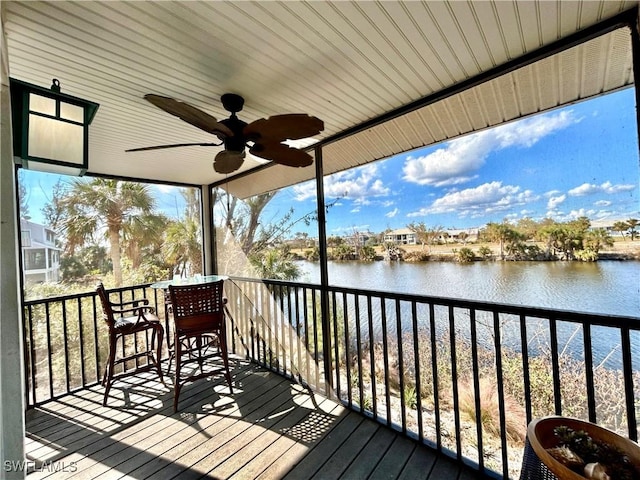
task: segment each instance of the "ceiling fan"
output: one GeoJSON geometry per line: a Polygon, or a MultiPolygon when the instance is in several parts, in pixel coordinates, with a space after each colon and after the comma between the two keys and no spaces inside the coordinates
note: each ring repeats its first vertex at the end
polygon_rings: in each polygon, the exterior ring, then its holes
{"type": "Polygon", "coordinates": [[[247,123],[239,119],[235,114],[243,109],[244,98],[236,94],[228,93],[221,96],[222,106],[231,113],[230,117],[219,122],[212,116],[186,103],[167,97],[152,94],[148,94],[143,97],[152,104],[192,125],[218,137],[221,143],[188,143],[152,146],[125,150],[129,152],[189,146],[224,146],[224,150],[216,155],[213,166],[216,172],[227,174],[239,169],[245,159],[245,147],[249,147],[250,154],[281,164],[294,167],[310,166],[314,160],[308,153],[282,143],[286,140],[296,140],[314,136],[324,129],[324,121],[306,114],[287,114],[277,115],[247,123]]]}

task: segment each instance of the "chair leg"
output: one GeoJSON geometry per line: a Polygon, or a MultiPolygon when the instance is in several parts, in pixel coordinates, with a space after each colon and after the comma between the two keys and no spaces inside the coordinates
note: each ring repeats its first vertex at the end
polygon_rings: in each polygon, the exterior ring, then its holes
{"type": "Polygon", "coordinates": [[[181,387],[180,382],[181,358],[181,344],[179,339],[176,334],[174,341],[174,350],[176,362],[176,369],[174,381],[174,395],[173,408],[175,414],[177,409],[180,391],[181,387]]]}
{"type": "Polygon", "coordinates": [[[200,368],[200,372],[203,372],[203,359],[202,346],[203,338],[202,336],[198,336],[195,338],[196,342],[198,358],[198,363],[200,368]]]}
{"type": "MultiPolygon", "coordinates": [[[[162,327],[157,328],[158,332],[158,338],[156,339],[157,343],[157,352],[155,360],[158,374],[161,381],[164,385],[164,380],[161,368],[162,343],[163,339],[163,331],[162,327]]],[[[154,328],[153,336],[155,336],[155,329],[154,328]]]]}
{"type": "Polygon", "coordinates": [[[105,386],[105,390],[103,400],[103,406],[106,406],[107,401],[109,392],[113,381],[114,370],[115,366],[115,353],[116,349],[117,339],[114,335],[110,335],[109,346],[109,354],[107,364],[105,368],[105,374],[103,380],[103,385],[105,386]]]}

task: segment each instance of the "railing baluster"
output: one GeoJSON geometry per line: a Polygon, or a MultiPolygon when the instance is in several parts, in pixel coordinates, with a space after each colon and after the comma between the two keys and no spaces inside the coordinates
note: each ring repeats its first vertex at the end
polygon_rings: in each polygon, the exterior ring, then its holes
{"type": "MultiPolygon", "coordinates": [[[[277,338],[277,325],[276,308],[272,305],[275,303],[271,297],[272,296],[266,294],[268,290],[265,284],[261,293],[262,296],[263,306],[262,312],[267,313],[263,315],[263,319],[267,322],[269,322],[268,327],[268,339],[269,361],[269,367],[274,369],[274,362],[278,363],[277,338]],[[274,351],[274,340],[276,344],[274,351]]],[[[276,366],[276,371],[280,371],[277,365],[276,366]]]]}
{"type": "Polygon", "coordinates": [[[360,309],[359,295],[355,295],[354,299],[356,338],[356,353],[358,369],[358,396],[359,400],[358,403],[361,410],[364,410],[363,405],[363,399],[364,393],[362,369],[362,343],[361,332],[360,309]]]}
{"type": "Polygon", "coordinates": [[[396,315],[396,325],[397,345],[398,367],[400,395],[401,412],[402,432],[406,434],[407,430],[407,412],[404,375],[404,360],[402,344],[402,330],[401,307],[400,300],[396,299],[395,303],[396,315]]]}
{"type": "Polygon", "coordinates": [[[48,372],[49,392],[50,398],[54,397],[53,373],[52,356],[53,355],[52,348],[51,337],[50,314],[50,303],[45,303],[45,318],[46,326],[47,342],[48,372]]]}
{"type": "Polygon", "coordinates": [[[390,393],[389,370],[389,358],[388,339],[387,334],[388,330],[387,325],[385,297],[380,297],[381,312],[381,316],[383,347],[383,356],[384,370],[385,388],[386,410],[386,423],[389,427],[391,424],[391,402],[390,393]]]}
{"type": "Polygon", "coordinates": [[[621,328],[623,374],[625,387],[625,396],[627,415],[628,433],[630,440],[637,441],[638,437],[636,417],[633,375],[633,368],[631,354],[630,332],[629,327],[625,326],[621,328]]]}
{"type": "Polygon", "coordinates": [[[331,322],[333,334],[334,352],[334,360],[333,365],[336,365],[333,369],[335,390],[336,395],[340,400],[342,397],[341,392],[340,369],[339,344],[338,335],[337,312],[337,306],[336,293],[332,291],[331,300],[331,322]]]}
{"type": "Polygon", "coordinates": [[[94,343],[95,365],[95,370],[96,382],[100,382],[101,380],[100,364],[101,358],[99,346],[98,324],[97,317],[98,317],[97,310],[97,301],[96,296],[92,296],[93,327],[94,337],[94,343]]]}
{"type": "Polygon", "coordinates": [[[78,320],[79,346],[79,351],[81,360],[80,365],[81,385],[83,388],[86,384],[86,379],[85,364],[84,360],[85,356],[84,345],[83,317],[82,312],[82,306],[81,297],[77,298],[78,320]]]}
{"type": "Polygon", "coordinates": [[[320,351],[319,353],[318,330],[318,323],[316,319],[318,319],[318,313],[316,291],[314,288],[312,291],[312,308],[313,318],[312,316],[314,350],[315,372],[315,383],[318,389],[320,386],[320,364],[319,359],[320,351]]]}
{"type": "Polygon", "coordinates": [[[500,316],[498,310],[493,310],[493,322],[495,345],[495,355],[499,409],[500,422],[503,478],[509,478],[508,459],[508,451],[506,429],[506,418],[503,377],[502,354],[502,346],[500,324],[500,316]]]}
{"type": "Polygon", "coordinates": [[[449,328],[451,364],[451,376],[453,396],[456,443],[456,456],[460,461],[462,457],[461,432],[461,427],[459,401],[459,390],[458,385],[457,362],[456,333],[455,325],[454,306],[449,306],[448,310],[449,324],[449,328]]]}
{"type": "Polygon", "coordinates": [[[284,298],[283,290],[285,287],[281,285],[277,285],[277,299],[279,304],[278,309],[280,324],[280,334],[281,364],[281,372],[285,377],[287,374],[287,349],[286,344],[287,334],[290,333],[290,329],[287,329],[288,321],[285,317],[284,298]]]}
{"type": "Polygon", "coordinates": [[[369,332],[369,342],[370,364],[370,369],[369,376],[371,380],[371,388],[372,402],[373,418],[377,420],[378,416],[377,411],[376,379],[375,362],[375,355],[374,332],[373,322],[372,299],[371,295],[367,295],[367,312],[369,332]]]}
{"type": "MultiPolygon", "coordinates": [[[[301,336],[303,327],[300,314],[300,298],[301,292],[299,288],[295,286],[295,308],[296,330],[297,352],[298,357],[297,364],[298,379],[301,381],[303,380],[303,372],[305,372],[305,366],[304,364],[305,358],[302,351],[302,340],[301,336]]],[[[304,292],[301,293],[304,295],[304,292]]]]}
{"type": "Polygon", "coordinates": [[[318,386],[311,381],[310,359],[309,338],[308,331],[309,333],[308,298],[308,291],[307,287],[303,287],[302,292],[303,320],[303,324],[302,326],[304,334],[304,338],[303,343],[305,358],[305,373],[306,381],[313,384],[314,388],[318,386]]]}
{"type": "Polygon", "coordinates": [[[346,292],[343,292],[342,297],[342,305],[344,329],[344,348],[347,390],[348,406],[353,407],[353,401],[351,380],[350,355],[350,340],[349,321],[347,300],[347,296],[346,292]]]}
{"type": "Polygon", "coordinates": [[[583,324],[584,346],[585,369],[588,409],[589,421],[596,424],[597,418],[596,406],[595,399],[595,394],[593,362],[593,353],[591,331],[591,326],[588,324],[583,324]]]}
{"type": "Polygon", "coordinates": [[[469,314],[471,343],[472,353],[472,369],[473,383],[475,395],[476,426],[477,444],[479,470],[484,471],[484,458],[482,414],[481,393],[478,358],[478,343],[476,319],[476,310],[471,308],[469,314]]]}
{"type": "Polygon", "coordinates": [[[561,387],[560,383],[559,358],[557,332],[557,318],[553,315],[550,319],[550,341],[551,347],[552,367],[553,381],[554,395],[555,415],[562,415],[562,410],[561,387]]]}
{"type": "Polygon", "coordinates": [[[65,365],[65,372],[66,380],[65,378],[66,391],[70,391],[70,370],[69,363],[68,336],[67,314],[66,301],[62,301],[62,314],[63,336],[63,342],[65,365]]]}
{"type": "Polygon", "coordinates": [[[526,419],[527,426],[531,422],[533,414],[531,404],[529,400],[531,396],[530,374],[529,367],[528,343],[527,326],[526,315],[521,314],[519,318],[520,323],[521,341],[522,362],[523,370],[523,382],[525,403],[526,419]]]}
{"type": "Polygon", "coordinates": [[[37,373],[35,348],[33,330],[33,306],[29,305],[27,308],[28,313],[27,317],[29,334],[29,352],[30,362],[27,364],[31,383],[27,382],[26,385],[31,387],[32,397],[32,402],[29,402],[27,397],[27,405],[32,405],[36,404],[36,375],[37,373]]]}
{"type": "Polygon", "coordinates": [[[413,336],[414,356],[414,361],[416,400],[417,419],[418,427],[418,437],[420,441],[424,441],[424,432],[422,408],[422,394],[421,375],[420,360],[419,337],[419,333],[417,309],[417,302],[412,300],[411,305],[412,329],[413,336]]]}
{"type": "Polygon", "coordinates": [[[434,411],[435,419],[436,441],[436,446],[438,451],[442,451],[442,446],[439,397],[438,372],[436,333],[435,310],[433,303],[429,303],[429,315],[431,348],[432,362],[433,393],[434,397],[434,411]]]}

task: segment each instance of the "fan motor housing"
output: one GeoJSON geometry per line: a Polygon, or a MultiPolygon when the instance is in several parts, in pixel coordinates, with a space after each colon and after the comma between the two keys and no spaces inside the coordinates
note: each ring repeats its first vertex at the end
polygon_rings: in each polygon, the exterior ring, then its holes
{"type": "Polygon", "coordinates": [[[233,132],[233,136],[224,138],[225,150],[235,151],[239,152],[244,151],[246,140],[243,134],[243,130],[247,125],[247,123],[239,119],[233,113],[230,118],[222,120],[219,122],[227,127],[233,132]]]}
{"type": "Polygon", "coordinates": [[[237,113],[243,109],[244,102],[244,98],[236,94],[228,93],[221,96],[221,102],[226,110],[232,113],[237,113]]]}

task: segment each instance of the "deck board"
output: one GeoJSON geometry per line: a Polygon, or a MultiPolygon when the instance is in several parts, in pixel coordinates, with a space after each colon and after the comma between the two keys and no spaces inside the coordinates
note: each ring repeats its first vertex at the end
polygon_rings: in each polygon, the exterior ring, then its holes
{"type": "Polygon", "coordinates": [[[38,468],[27,476],[28,480],[197,479],[201,478],[242,480],[375,479],[463,479],[482,478],[477,473],[378,423],[268,371],[239,359],[233,359],[234,394],[230,395],[224,379],[202,380],[186,386],[181,393],[179,411],[173,414],[170,378],[165,386],[150,372],[130,377],[114,385],[107,407],[102,406],[103,387],[96,386],[81,390],[41,405],[27,413],[27,459],[72,468],[60,473],[53,468],[38,468]]]}

